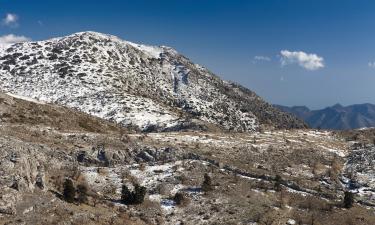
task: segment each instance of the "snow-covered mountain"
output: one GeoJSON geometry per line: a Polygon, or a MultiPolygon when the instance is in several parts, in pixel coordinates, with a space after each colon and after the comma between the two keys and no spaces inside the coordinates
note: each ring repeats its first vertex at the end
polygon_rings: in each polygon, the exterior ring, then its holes
{"type": "Polygon", "coordinates": [[[187,58],[181,55],[172,48],[163,46],[157,47],[137,44],[122,40],[114,36],[93,32],[82,32],[68,36],[44,41],[20,43],[11,46],[0,48],[0,91],[7,92],[45,102],[63,105],[112,121],[129,126],[134,126],[144,130],[173,130],[196,123],[212,124],[223,129],[238,131],[251,131],[256,130],[262,125],[271,126],[277,128],[298,128],[305,127],[304,123],[289,114],[280,111],[264,101],[254,93],[247,89],[236,84],[222,80],[203,67],[193,63],[187,58]]]}

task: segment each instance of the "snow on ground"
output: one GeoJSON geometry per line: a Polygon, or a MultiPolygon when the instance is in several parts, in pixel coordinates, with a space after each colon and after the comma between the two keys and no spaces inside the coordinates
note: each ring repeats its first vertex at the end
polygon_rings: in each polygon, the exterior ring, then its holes
{"type": "Polygon", "coordinates": [[[141,183],[140,184],[146,187],[155,187],[159,180],[164,180],[165,178],[172,177],[174,171],[172,167],[176,165],[180,165],[181,163],[182,162],[178,161],[174,163],[170,163],[162,165],[146,166],[147,167],[143,170],[138,167],[134,168],[133,166],[129,168],[130,171],[132,176],[136,177],[137,179],[141,181],[141,183]]]}
{"type": "Polygon", "coordinates": [[[119,194],[121,193],[122,181],[120,174],[121,174],[122,168],[118,167],[114,168],[100,167],[82,167],[81,169],[86,181],[88,184],[93,190],[98,192],[99,194],[103,194],[104,191],[111,191],[115,192],[112,194],[119,194]],[[109,190],[109,188],[113,188],[113,190],[109,190]]]}
{"type": "Polygon", "coordinates": [[[134,177],[139,181],[141,185],[145,187],[152,192],[149,196],[149,200],[154,201],[160,203],[161,207],[165,213],[169,214],[176,211],[178,208],[173,200],[171,199],[177,192],[182,191],[189,194],[190,198],[194,199],[198,199],[201,194],[200,189],[193,187],[186,187],[185,185],[179,184],[172,185],[172,187],[165,196],[156,191],[159,185],[164,184],[173,183],[174,177],[178,171],[182,171],[184,169],[181,167],[182,161],[175,161],[177,162],[162,164],[164,165],[146,165],[143,169],[138,165],[132,165],[128,167],[131,174],[134,177]]]}
{"type": "Polygon", "coordinates": [[[287,167],[285,172],[282,174],[289,176],[291,175],[295,177],[300,177],[313,178],[314,176],[315,175],[311,172],[311,168],[309,166],[301,164],[302,165],[297,165],[294,167],[287,167]]]}
{"type": "Polygon", "coordinates": [[[252,146],[260,150],[264,150],[276,144],[282,146],[288,143],[293,143],[294,146],[309,146],[311,143],[315,148],[319,149],[324,153],[335,154],[341,157],[345,157],[347,154],[346,145],[337,145],[337,140],[332,137],[331,133],[323,131],[324,132],[316,131],[268,131],[263,133],[257,132],[250,134],[234,134],[212,133],[205,133],[204,135],[197,133],[151,133],[147,135],[155,140],[172,141],[181,144],[200,144],[220,147],[224,147],[242,145],[252,146]]]}
{"type": "MultiPolygon", "coordinates": [[[[346,172],[345,176],[342,177],[343,183],[348,189],[357,194],[358,198],[366,202],[370,202],[371,204],[375,204],[375,173],[374,168],[375,150],[375,146],[368,145],[358,149],[356,147],[350,151],[347,157],[347,161],[344,169],[346,172]],[[347,178],[351,176],[351,179],[347,178]]],[[[357,142],[352,142],[352,145],[355,146],[357,142]]]]}
{"type": "Polygon", "coordinates": [[[31,102],[39,104],[46,104],[45,102],[41,101],[28,97],[15,94],[11,93],[7,92],[9,93],[5,93],[8,95],[14,98],[15,98],[31,102]]]}
{"type": "Polygon", "coordinates": [[[319,147],[320,147],[324,150],[328,152],[334,153],[335,154],[341,157],[345,157],[347,155],[347,151],[346,151],[339,149],[333,149],[325,146],[319,145],[319,147]]]}
{"type": "Polygon", "coordinates": [[[147,53],[151,57],[159,59],[161,55],[164,51],[163,48],[159,47],[146,45],[138,44],[127,41],[125,43],[129,44],[143,52],[147,53]]]}

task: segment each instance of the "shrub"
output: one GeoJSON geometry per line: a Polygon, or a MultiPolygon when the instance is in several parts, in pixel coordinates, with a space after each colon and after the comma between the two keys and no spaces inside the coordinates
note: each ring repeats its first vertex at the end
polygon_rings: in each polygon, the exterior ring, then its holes
{"type": "Polygon", "coordinates": [[[159,184],[156,188],[156,192],[160,194],[161,195],[168,195],[170,193],[170,189],[168,185],[166,183],[163,183],[159,184]]]}
{"type": "Polygon", "coordinates": [[[124,204],[128,204],[133,201],[133,197],[132,193],[126,185],[124,185],[122,186],[121,195],[121,200],[124,204]]]}
{"type": "Polygon", "coordinates": [[[183,202],[184,196],[182,193],[178,192],[179,193],[176,193],[173,199],[176,203],[178,205],[179,205],[183,202]]]}
{"type": "Polygon", "coordinates": [[[87,203],[88,201],[87,195],[88,189],[87,185],[83,184],[79,184],[77,187],[77,194],[78,192],[77,201],[80,203],[87,203]]]}
{"type": "Polygon", "coordinates": [[[202,187],[201,187],[204,192],[212,191],[213,189],[212,184],[212,180],[210,176],[206,173],[204,176],[204,180],[202,184],[202,187]]]}
{"type": "Polygon", "coordinates": [[[115,195],[117,191],[117,188],[115,184],[111,183],[107,185],[103,191],[104,194],[107,195],[115,195]]]}
{"type": "Polygon", "coordinates": [[[282,179],[280,175],[276,175],[275,180],[274,187],[276,191],[281,191],[281,187],[282,179]]]}
{"type": "Polygon", "coordinates": [[[176,177],[181,183],[182,184],[187,185],[189,180],[188,179],[186,176],[187,175],[181,174],[180,176],[176,177]]]}
{"type": "Polygon", "coordinates": [[[76,191],[72,180],[70,179],[65,179],[64,186],[63,194],[64,198],[66,201],[71,203],[74,202],[75,194],[76,191]]]}
{"type": "Polygon", "coordinates": [[[146,190],[147,192],[146,188],[137,184],[135,185],[134,196],[134,204],[139,204],[143,203],[145,195],[146,195],[146,190]]]}
{"type": "Polygon", "coordinates": [[[352,192],[346,191],[345,190],[344,197],[343,206],[346,208],[351,208],[353,206],[354,200],[354,194],[352,192]]]}
{"type": "Polygon", "coordinates": [[[182,193],[181,192],[177,192],[173,198],[174,202],[175,200],[176,205],[183,206],[188,204],[189,203],[189,199],[182,193]]]}
{"type": "Polygon", "coordinates": [[[134,190],[132,193],[126,185],[124,185],[122,186],[122,190],[121,199],[124,204],[139,204],[143,203],[144,199],[145,196],[147,191],[146,188],[137,184],[134,186],[134,190]]]}

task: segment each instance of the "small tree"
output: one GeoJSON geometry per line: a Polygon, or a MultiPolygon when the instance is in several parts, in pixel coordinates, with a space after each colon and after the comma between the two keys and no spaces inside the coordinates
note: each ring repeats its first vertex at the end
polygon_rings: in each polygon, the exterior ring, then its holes
{"type": "Polygon", "coordinates": [[[281,191],[281,185],[282,179],[280,175],[276,175],[275,180],[274,187],[276,191],[281,191]]]}
{"type": "Polygon", "coordinates": [[[65,178],[63,194],[64,198],[66,201],[71,203],[74,202],[75,194],[76,190],[75,188],[72,180],[67,178],[66,180],[65,178]]]}
{"type": "Polygon", "coordinates": [[[210,176],[206,173],[204,176],[204,180],[202,184],[202,187],[201,187],[204,192],[212,191],[213,189],[212,184],[212,180],[210,176]]]}
{"type": "Polygon", "coordinates": [[[121,195],[121,201],[125,204],[131,204],[132,201],[133,203],[133,197],[132,193],[126,185],[124,185],[122,186],[121,195]]]}
{"type": "Polygon", "coordinates": [[[345,191],[344,196],[343,206],[346,208],[351,208],[353,206],[354,202],[354,195],[353,193],[349,191],[345,191]]]}
{"type": "Polygon", "coordinates": [[[145,195],[146,195],[146,190],[147,192],[146,188],[137,184],[135,185],[134,196],[134,200],[133,204],[139,204],[143,203],[145,195]]]}
{"type": "Polygon", "coordinates": [[[86,184],[79,184],[77,187],[77,192],[78,194],[77,199],[79,203],[86,203],[88,202],[87,191],[88,193],[88,188],[86,184]]]}
{"type": "Polygon", "coordinates": [[[189,202],[189,198],[188,200],[187,196],[180,192],[177,192],[173,198],[174,202],[175,200],[176,205],[181,206],[187,205],[189,202]]]}
{"type": "Polygon", "coordinates": [[[132,193],[126,185],[123,185],[122,188],[122,192],[121,199],[124,204],[139,204],[143,203],[147,190],[146,188],[137,184],[134,186],[134,190],[132,193]]]}
{"type": "Polygon", "coordinates": [[[177,205],[181,205],[183,201],[184,197],[185,196],[181,193],[180,192],[176,193],[173,199],[176,203],[177,205]]]}

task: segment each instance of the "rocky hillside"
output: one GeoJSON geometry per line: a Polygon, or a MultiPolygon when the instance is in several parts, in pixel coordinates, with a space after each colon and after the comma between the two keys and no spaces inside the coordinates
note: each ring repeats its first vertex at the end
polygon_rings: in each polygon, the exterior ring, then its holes
{"type": "Polygon", "coordinates": [[[150,224],[174,224],[252,224],[256,225],[271,224],[320,224],[331,225],[354,224],[362,225],[375,223],[374,209],[375,201],[372,164],[374,131],[344,134],[309,130],[284,130],[247,133],[209,132],[187,132],[135,133],[102,119],[67,108],[18,96],[0,94],[0,224],[90,224],[94,225],[125,224],[137,225],[150,224]],[[124,186],[134,191],[138,184],[145,188],[143,199],[135,205],[122,201],[124,186]],[[348,189],[355,194],[353,207],[344,208],[344,193],[348,189]],[[74,189],[72,201],[67,198],[65,182],[71,181],[74,189]]]}
{"type": "Polygon", "coordinates": [[[42,102],[31,101],[29,99],[22,97],[0,93],[0,124],[18,124],[21,126],[37,126],[53,127],[56,129],[62,131],[66,130],[73,131],[81,131],[102,133],[111,132],[118,132],[123,129],[103,119],[96,118],[80,112],[64,107],[49,104],[42,102]]]}
{"type": "Polygon", "coordinates": [[[361,128],[370,127],[375,127],[375,105],[369,104],[361,104],[346,106],[345,107],[337,103],[336,105],[319,110],[311,110],[304,106],[287,107],[283,106],[275,106],[278,108],[286,112],[293,114],[299,118],[305,121],[310,127],[314,128],[318,128],[340,130],[344,130],[361,128]]]}
{"type": "Polygon", "coordinates": [[[145,131],[164,131],[179,130],[185,128],[201,128],[211,125],[228,130],[239,131],[253,131],[264,125],[269,127],[280,128],[298,128],[305,127],[304,123],[289,114],[280,111],[267,103],[254,93],[244,87],[222,80],[203,67],[193,63],[188,59],[171,48],[163,46],[157,47],[137,44],[121,40],[114,36],[91,32],[82,32],[65,37],[42,41],[15,44],[6,48],[0,49],[0,90],[22,96],[50,103],[54,103],[76,109],[123,125],[136,127],[145,131]]]}

